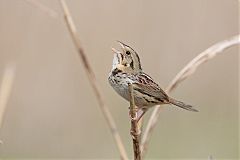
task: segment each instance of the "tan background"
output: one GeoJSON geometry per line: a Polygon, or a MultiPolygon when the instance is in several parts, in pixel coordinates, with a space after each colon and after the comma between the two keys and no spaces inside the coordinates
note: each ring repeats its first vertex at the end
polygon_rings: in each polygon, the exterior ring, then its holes
{"type": "MultiPolygon", "coordinates": [[[[37,8],[23,0],[0,0],[0,79],[4,70],[4,66],[10,63],[17,63],[17,72],[13,90],[8,105],[3,125],[0,131],[0,138],[5,142],[0,147],[0,157],[11,158],[87,158],[117,159],[119,155],[109,130],[99,108],[83,68],[62,18],[62,12],[57,0],[38,0],[43,4],[55,10],[58,14],[58,18],[52,18],[37,8]]],[[[107,78],[112,62],[112,55],[110,47],[119,47],[115,40],[120,40],[132,46],[140,55],[144,69],[148,73],[164,88],[183,66],[199,53],[211,45],[238,33],[238,5],[236,0],[161,0],[157,1],[131,0],[121,0],[117,1],[107,0],[68,0],[67,2],[72,13],[78,29],[82,43],[95,72],[106,102],[113,114],[130,156],[132,152],[131,140],[129,134],[128,103],[117,95],[108,84],[107,78]]],[[[201,158],[205,159],[210,155],[217,159],[237,159],[238,155],[238,56],[237,47],[233,47],[204,65],[191,77],[182,83],[171,95],[179,99],[194,105],[199,109],[200,113],[193,113],[181,110],[175,107],[165,106],[153,135],[147,158],[201,158]]]]}

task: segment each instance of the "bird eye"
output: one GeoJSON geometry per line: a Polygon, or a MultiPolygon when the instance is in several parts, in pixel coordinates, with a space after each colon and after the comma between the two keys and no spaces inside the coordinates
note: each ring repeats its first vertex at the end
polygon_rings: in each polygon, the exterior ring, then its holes
{"type": "Polygon", "coordinates": [[[130,51],[126,51],[126,54],[129,55],[131,54],[130,51]]]}

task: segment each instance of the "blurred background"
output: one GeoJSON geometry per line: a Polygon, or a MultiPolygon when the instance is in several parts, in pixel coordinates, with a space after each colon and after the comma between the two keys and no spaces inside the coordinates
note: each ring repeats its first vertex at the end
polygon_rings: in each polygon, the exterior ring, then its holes
{"type": "MultiPolygon", "coordinates": [[[[0,132],[0,139],[4,142],[0,146],[0,158],[57,158],[100,159],[119,159],[118,151],[108,127],[99,107],[82,65],[65,24],[61,8],[57,0],[38,0],[37,2],[54,11],[49,15],[47,10],[30,0],[0,0],[0,83],[5,69],[9,64],[16,65],[16,73],[0,132]]],[[[157,0],[153,1],[139,0],[121,0],[117,1],[105,0],[100,1],[90,0],[66,0],[78,30],[82,44],[95,73],[103,95],[116,121],[119,130],[129,155],[132,155],[132,142],[129,133],[130,127],[128,113],[129,103],[116,94],[107,81],[108,74],[111,68],[113,55],[110,47],[120,48],[115,40],[120,40],[131,46],[139,53],[144,70],[158,82],[162,88],[166,88],[168,84],[181,69],[192,59],[205,49],[217,42],[238,34],[238,5],[237,0],[157,0]]],[[[239,159],[239,147],[238,86],[238,47],[236,46],[228,49],[212,60],[200,67],[195,74],[183,82],[171,95],[176,98],[193,105],[201,111],[197,113],[188,112],[175,107],[164,106],[158,123],[151,139],[147,159],[207,159],[210,155],[216,159],[239,159]]],[[[145,119],[149,117],[150,111],[145,119]]]]}

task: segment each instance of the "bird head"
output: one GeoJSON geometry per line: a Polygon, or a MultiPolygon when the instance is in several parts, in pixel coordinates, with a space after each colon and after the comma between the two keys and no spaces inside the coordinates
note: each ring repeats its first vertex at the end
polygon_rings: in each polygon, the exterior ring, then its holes
{"type": "Polygon", "coordinates": [[[140,59],[136,51],[135,51],[129,46],[119,41],[118,42],[121,47],[121,51],[119,51],[113,48],[112,49],[114,53],[113,64],[113,69],[117,68],[118,69],[124,72],[131,73],[136,73],[142,71],[141,62],[140,64],[140,59]]]}

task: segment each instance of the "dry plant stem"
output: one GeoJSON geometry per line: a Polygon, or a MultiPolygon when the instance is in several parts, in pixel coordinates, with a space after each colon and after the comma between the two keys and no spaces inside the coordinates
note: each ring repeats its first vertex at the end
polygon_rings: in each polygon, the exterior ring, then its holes
{"type": "Polygon", "coordinates": [[[78,51],[80,57],[83,63],[88,77],[95,94],[102,112],[106,120],[117,145],[118,149],[119,150],[121,159],[126,160],[128,159],[125,149],[117,129],[116,125],[112,116],[101,95],[96,82],[95,76],[88,61],[85,53],[81,45],[79,37],[75,26],[71,16],[68,8],[65,1],[64,0],[60,0],[60,3],[62,7],[64,14],[65,21],[74,43],[78,51]]]}
{"type": "MultiPolygon", "coordinates": [[[[166,91],[168,93],[172,91],[174,89],[184,80],[194,73],[199,66],[205,62],[206,62],[213,58],[220,53],[226,49],[232,46],[236,45],[240,43],[240,35],[238,35],[228,39],[215,44],[207,49],[201,53],[187,64],[175,77],[170,83],[167,88],[166,91]]],[[[160,114],[161,108],[159,107],[155,107],[154,110],[151,115],[147,125],[146,128],[145,132],[143,135],[141,146],[142,150],[142,155],[145,155],[148,145],[151,134],[157,123],[160,114]]]]}
{"type": "Polygon", "coordinates": [[[238,35],[228,39],[215,44],[203,52],[201,53],[186,65],[175,77],[168,86],[166,90],[168,91],[166,92],[170,92],[177,87],[177,85],[195,72],[198,67],[199,66],[205,62],[206,62],[213,58],[219,53],[220,53],[224,50],[232,46],[240,43],[240,35],[238,35]]]}
{"type": "MultiPolygon", "coordinates": [[[[2,125],[2,124],[4,116],[4,115],[7,105],[11,92],[15,75],[15,67],[14,65],[11,65],[7,66],[5,70],[4,71],[4,72],[0,88],[0,130],[2,125]]],[[[0,143],[2,143],[1,140],[0,143]]]]}
{"type": "Polygon", "coordinates": [[[134,156],[134,160],[141,160],[141,151],[140,147],[141,133],[141,129],[139,127],[137,120],[137,113],[138,109],[136,105],[135,105],[133,93],[133,88],[132,84],[129,84],[128,89],[129,87],[130,103],[130,109],[129,113],[130,111],[131,121],[131,126],[130,133],[132,136],[133,146],[134,156]]]}

